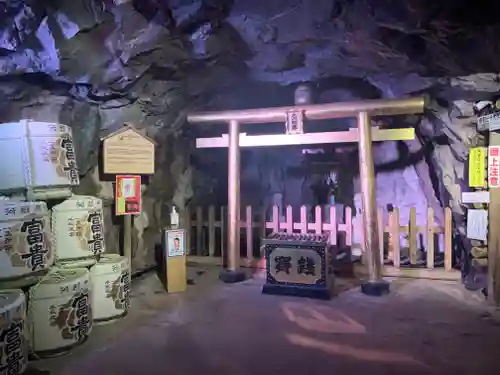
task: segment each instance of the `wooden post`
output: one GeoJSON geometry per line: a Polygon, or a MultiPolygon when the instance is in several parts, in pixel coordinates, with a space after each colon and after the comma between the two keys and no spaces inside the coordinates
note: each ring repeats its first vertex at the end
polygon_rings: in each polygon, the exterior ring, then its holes
{"type": "Polygon", "coordinates": [[[416,265],[418,260],[417,257],[417,240],[418,234],[416,218],[416,211],[415,207],[410,207],[410,214],[408,228],[408,243],[409,249],[410,265],[416,265]]]}
{"type": "MultiPolygon", "coordinates": [[[[488,300],[493,304],[499,306],[500,304],[500,230],[498,229],[500,226],[500,188],[490,188],[489,219],[488,244],[488,300]]],[[[500,146],[500,133],[494,132],[489,133],[490,146],[500,146]]]]}
{"type": "Polygon", "coordinates": [[[250,268],[251,267],[253,263],[253,220],[252,207],[247,205],[246,210],[245,220],[246,236],[246,252],[247,264],[250,268]]]}
{"type": "Polygon", "coordinates": [[[382,263],[384,260],[385,255],[384,250],[384,243],[385,227],[383,217],[383,210],[380,206],[378,209],[378,214],[377,218],[378,222],[378,226],[379,236],[378,234],[379,240],[380,260],[382,263]]]}
{"type": "Polygon", "coordinates": [[[240,157],[239,134],[239,122],[231,120],[229,124],[228,170],[228,231],[227,235],[228,241],[228,262],[227,269],[223,270],[220,275],[220,279],[224,282],[229,283],[233,283],[243,281],[245,277],[244,273],[239,269],[240,263],[240,157]]]}
{"type": "Polygon", "coordinates": [[[191,255],[191,239],[192,223],[191,212],[189,206],[186,206],[183,221],[183,225],[186,232],[185,234],[186,238],[185,237],[186,245],[186,256],[191,255]]]}
{"type": "Polygon", "coordinates": [[[227,208],[223,206],[220,210],[220,242],[221,248],[220,247],[221,266],[226,268],[227,264],[227,246],[226,242],[227,238],[227,208]]]}
{"type": "Polygon", "coordinates": [[[435,255],[434,248],[434,239],[435,235],[434,224],[434,212],[432,208],[428,207],[427,214],[427,224],[426,235],[427,239],[426,254],[427,254],[426,265],[428,269],[434,269],[434,259],[435,255]]]}
{"type": "Polygon", "coordinates": [[[208,217],[208,242],[209,256],[214,258],[215,254],[215,207],[212,205],[209,206],[208,217]]]}
{"type": "Polygon", "coordinates": [[[123,239],[123,256],[127,258],[129,266],[129,275],[132,275],[132,219],[132,215],[124,215],[123,239]]]}
{"type": "Polygon", "coordinates": [[[203,252],[204,243],[203,240],[203,208],[199,205],[196,209],[196,244],[195,255],[198,256],[204,255],[203,252]]]}
{"type": "Polygon", "coordinates": [[[450,207],[446,207],[445,210],[444,238],[445,254],[445,262],[444,266],[446,271],[452,271],[452,257],[453,253],[452,244],[452,211],[450,207]]]}
{"type": "Polygon", "coordinates": [[[367,295],[380,296],[389,292],[389,284],[382,279],[381,270],[380,247],[377,214],[377,209],[375,189],[375,176],[372,149],[371,128],[370,115],[366,112],[359,112],[357,118],[358,122],[359,144],[359,166],[363,207],[364,241],[364,250],[368,264],[369,279],[361,287],[362,292],[367,295]]]}
{"type": "Polygon", "coordinates": [[[391,219],[391,226],[390,230],[392,235],[392,258],[395,269],[400,269],[400,263],[401,259],[400,254],[400,221],[399,208],[395,207],[392,212],[391,219]]]}

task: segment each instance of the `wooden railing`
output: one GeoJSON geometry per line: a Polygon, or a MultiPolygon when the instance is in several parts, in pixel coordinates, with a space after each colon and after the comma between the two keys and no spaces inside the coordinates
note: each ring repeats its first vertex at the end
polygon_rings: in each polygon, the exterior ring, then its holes
{"type": "MultiPolygon", "coordinates": [[[[378,212],[381,259],[386,261],[389,255],[393,260],[393,267],[384,267],[386,276],[408,276],[434,278],[456,279],[460,276],[453,272],[452,235],[452,217],[450,208],[444,208],[444,227],[435,226],[433,209],[428,207],[426,226],[417,226],[416,208],[409,209],[409,223],[400,223],[400,210],[395,207],[388,222],[384,222],[382,208],[378,212]],[[436,249],[444,254],[444,265],[441,269],[446,275],[427,272],[435,269],[436,235],[443,235],[443,249],[436,249]],[[411,265],[409,269],[403,269],[400,264],[401,252],[400,233],[405,233],[408,241],[407,249],[411,265]],[[425,269],[417,268],[418,240],[419,234],[423,234],[425,241],[424,247],[426,255],[425,269]]],[[[351,207],[344,207],[344,223],[338,223],[335,206],[329,206],[329,220],[323,220],[323,206],[314,207],[314,221],[308,221],[307,206],[300,207],[300,218],[298,222],[293,221],[293,210],[290,206],[286,208],[284,217],[279,218],[279,210],[277,206],[272,207],[271,220],[266,221],[266,211],[262,209],[254,210],[250,205],[241,210],[244,218],[240,222],[241,234],[242,266],[257,265],[263,266],[263,262],[259,262],[260,254],[260,239],[272,231],[296,232],[303,233],[310,232],[321,233],[328,232],[330,244],[341,248],[353,246],[353,222],[351,207]]],[[[217,210],[211,205],[208,209],[208,217],[204,218],[204,209],[200,207],[188,211],[186,217],[190,218],[187,227],[187,248],[192,262],[220,264],[226,252],[226,229],[227,225],[226,206],[217,210]]],[[[356,228],[362,232],[362,227],[356,228]]]]}

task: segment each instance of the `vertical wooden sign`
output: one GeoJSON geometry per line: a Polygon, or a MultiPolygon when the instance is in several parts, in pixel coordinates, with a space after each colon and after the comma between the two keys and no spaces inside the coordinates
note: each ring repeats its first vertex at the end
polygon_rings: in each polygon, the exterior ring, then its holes
{"type": "Polygon", "coordinates": [[[488,243],[488,299],[495,305],[500,306],[500,230],[497,229],[500,227],[500,191],[498,183],[498,167],[500,143],[500,133],[494,132],[490,132],[490,145],[488,149],[488,181],[490,189],[489,220],[488,243]]]}
{"type": "Polygon", "coordinates": [[[488,147],[488,186],[491,190],[491,188],[499,188],[500,186],[499,174],[500,164],[500,145],[493,145],[488,147]]]}

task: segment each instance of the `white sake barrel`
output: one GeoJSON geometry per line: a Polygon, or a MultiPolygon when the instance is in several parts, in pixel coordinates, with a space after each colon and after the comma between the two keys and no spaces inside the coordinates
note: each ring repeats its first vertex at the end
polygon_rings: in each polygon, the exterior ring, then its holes
{"type": "Polygon", "coordinates": [[[84,342],[92,330],[92,317],[90,275],[87,269],[81,268],[79,269],[53,270],[38,284],[29,290],[28,309],[28,319],[30,327],[30,343],[34,352],[41,357],[52,356],[63,353],[84,342]]]}
{"type": "Polygon", "coordinates": [[[103,205],[101,199],[89,196],[75,195],[52,208],[52,235],[54,243],[54,247],[57,261],[74,261],[98,256],[105,251],[103,221],[103,205]]]}
{"type": "Polygon", "coordinates": [[[0,293],[0,374],[11,375],[17,375],[21,374],[26,370],[28,361],[28,348],[26,334],[26,300],[25,295],[22,290],[2,290],[0,293]]]}
{"type": "Polygon", "coordinates": [[[0,163],[0,191],[12,193],[21,192],[26,193],[28,198],[34,200],[39,199],[43,200],[47,199],[60,198],[71,196],[71,187],[80,185],[71,128],[66,125],[28,120],[22,120],[18,122],[0,124],[0,159],[6,162],[0,163]]]}
{"type": "Polygon", "coordinates": [[[101,258],[90,270],[92,291],[92,309],[94,322],[109,322],[125,316],[130,306],[130,278],[127,258],[113,254],[104,254],[101,258]]]}
{"type": "Polygon", "coordinates": [[[46,203],[42,202],[25,202],[14,200],[0,200],[0,282],[28,276],[41,273],[47,270],[54,262],[54,254],[52,250],[52,243],[50,225],[50,218],[46,203]]]}

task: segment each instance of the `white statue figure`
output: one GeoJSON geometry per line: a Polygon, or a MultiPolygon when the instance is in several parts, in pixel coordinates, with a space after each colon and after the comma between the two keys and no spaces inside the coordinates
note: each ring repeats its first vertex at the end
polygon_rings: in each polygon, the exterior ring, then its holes
{"type": "Polygon", "coordinates": [[[357,193],[354,197],[354,201],[355,209],[354,215],[352,219],[352,247],[351,252],[353,256],[360,257],[362,256],[363,242],[363,232],[362,205],[361,194],[357,193]]]}
{"type": "Polygon", "coordinates": [[[300,84],[296,89],[294,95],[294,104],[297,105],[304,105],[313,104],[313,96],[311,87],[305,84],[300,84]]]}

